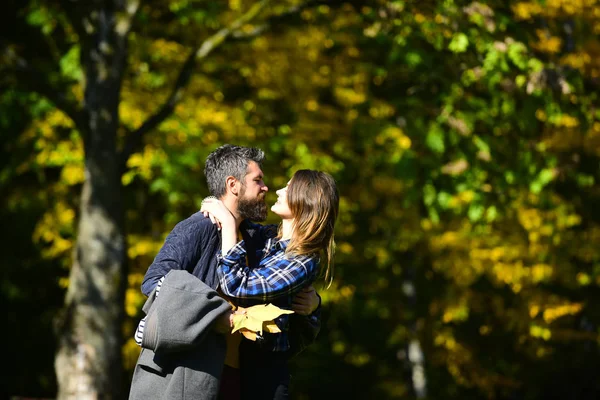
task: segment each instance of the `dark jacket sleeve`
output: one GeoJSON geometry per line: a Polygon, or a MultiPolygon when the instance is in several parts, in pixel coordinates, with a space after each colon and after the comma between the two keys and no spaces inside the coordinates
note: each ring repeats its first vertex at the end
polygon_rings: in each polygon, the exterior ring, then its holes
{"type": "Polygon", "coordinates": [[[142,292],[148,297],[156,286],[159,280],[171,270],[185,270],[191,272],[199,259],[203,248],[205,239],[210,229],[215,229],[209,219],[204,217],[202,213],[195,213],[195,214],[177,224],[167,237],[162,247],[145,274],[141,287],[142,292]]]}
{"type": "Polygon", "coordinates": [[[290,315],[289,324],[289,333],[288,331],[290,347],[286,352],[286,357],[289,359],[299,354],[307,347],[315,341],[321,327],[321,304],[310,316],[303,316],[296,314],[290,315]]]}
{"type": "Polygon", "coordinates": [[[152,296],[153,302],[149,309],[142,342],[142,347],[153,350],[157,355],[162,354],[188,350],[197,346],[207,334],[211,333],[213,323],[231,308],[230,304],[215,291],[197,278],[185,271],[170,271],[164,280],[159,296],[152,296]]]}

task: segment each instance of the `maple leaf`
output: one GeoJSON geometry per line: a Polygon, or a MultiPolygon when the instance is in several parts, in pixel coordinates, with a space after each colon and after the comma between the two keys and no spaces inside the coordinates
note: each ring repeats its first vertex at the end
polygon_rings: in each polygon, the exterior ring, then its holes
{"type": "Polygon", "coordinates": [[[242,328],[239,330],[242,335],[246,338],[253,341],[256,341],[257,335],[257,333],[249,330],[245,328],[242,328]]]}
{"type": "Polygon", "coordinates": [[[281,331],[279,327],[274,323],[268,322],[264,322],[263,325],[263,330],[264,330],[270,333],[280,333],[281,331]]]}
{"type": "Polygon", "coordinates": [[[245,308],[243,313],[238,313],[233,315],[233,326],[232,333],[233,333],[239,330],[245,337],[251,340],[256,340],[256,333],[263,334],[263,329],[270,333],[277,333],[281,332],[273,320],[283,314],[292,314],[294,311],[282,309],[272,304],[262,304],[246,308],[245,308]]]}

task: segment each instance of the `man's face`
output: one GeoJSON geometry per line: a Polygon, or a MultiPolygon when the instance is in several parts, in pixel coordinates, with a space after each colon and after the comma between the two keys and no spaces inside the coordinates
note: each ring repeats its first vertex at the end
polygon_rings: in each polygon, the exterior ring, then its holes
{"type": "Polygon", "coordinates": [[[243,219],[249,219],[256,222],[261,222],[267,219],[267,207],[265,201],[266,194],[268,189],[263,180],[263,172],[256,162],[251,161],[248,166],[245,179],[240,189],[240,194],[238,202],[238,212],[243,219]]]}

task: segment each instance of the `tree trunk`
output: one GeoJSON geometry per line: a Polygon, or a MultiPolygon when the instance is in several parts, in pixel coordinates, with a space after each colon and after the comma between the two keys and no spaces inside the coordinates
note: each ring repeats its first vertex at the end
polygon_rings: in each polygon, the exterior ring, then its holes
{"type": "Polygon", "coordinates": [[[427,382],[425,370],[425,357],[419,336],[417,321],[419,313],[417,306],[417,271],[416,260],[412,259],[407,262],[404,273],[404,280],[402,285],[402,289],[407,299],[407,305],[412,309],[415,316],[409,324],[411,335],[409,341],[406,345],[405,352],[408,363],[409,378],[411,383],[411,392],[414,398],[419,399],[423,399],[427,397],[427,382]]]}
{"type": "Polygon", "coordinates": [[[118,32],[119,5],[96,2],[87,3],[83,19],[87,25],[86,35],[81,42],[81,60],[85,75],[84,105],[85,125],[78,127],[84,139],[85,155],[85,181],[81,195],[78,233],[64,311],[58,325],[59,344],[55,363],[59,389],[58,399],[119,399],[124,397],[121,354],[125,283],[126,279],[126,245],[117,142],[119,119],[118,110],[121,82],[126,60],[126,34],[118,32]]]}

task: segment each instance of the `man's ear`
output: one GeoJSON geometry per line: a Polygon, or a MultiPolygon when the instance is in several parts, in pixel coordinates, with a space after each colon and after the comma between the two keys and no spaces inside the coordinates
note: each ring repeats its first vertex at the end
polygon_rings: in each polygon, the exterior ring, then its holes
{"type": "Polygon", "coordinates": [[[232,176],[228,176],[226,179],[226,188],[227,192],[233,194],[234,196],[238,196],[240,191],[240,183],[236,178],[232,176]]]}

